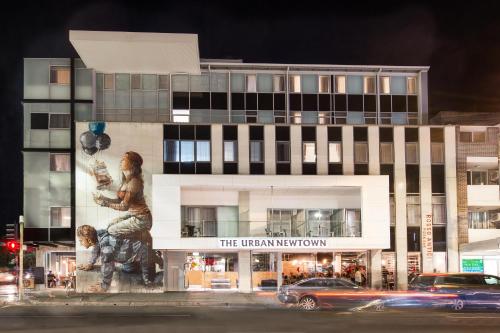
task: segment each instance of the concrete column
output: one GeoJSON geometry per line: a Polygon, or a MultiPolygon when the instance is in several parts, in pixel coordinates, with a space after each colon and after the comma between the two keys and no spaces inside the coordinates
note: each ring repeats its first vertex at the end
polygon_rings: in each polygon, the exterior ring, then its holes
{"type": "Polygon", "coordinates": [[[275,129],[275,125],[264,125],[264,142],[265,164],[265,175],[276,175],[276,150],[275,129]]]}
{"type": "Polygon", "coordinates": [[[249,167],[250,169],[249,162],[249,126],[240,124],[238,127],[238,174],[249,174],[249,167]]]}
{"type": "Polygon", "coordinates": [[[381,258],[382,250],[376,249],[378,250],[372,250],[370,251],[371,259],[371,287],[375,289],[381,289],[382,287],[382,267],[381,258]]]}
{"type": "Polygon", "coordinates": [[[447,250],[448,272],[458,272],[460,268],[459,261],[458,230],[458,223],[457,216],[458,212],[457,205],[457,187],[456,164],[456,134],[454,126],[445,126],[444,131],[445,157],[445,181],[446,201],[447,223],[447,250]]]}
{"type": "Polygon", "coordinates": [[[369,175],[380,175],[380,149],[379,130],[379,126],[368,126],[368,138],[369,160],[369,175]]]}
{"type": "Polygon", "coordinates": [[[394,151],[395,155],[394,164],[394,180],[396,220],[395,233],[396,266],[397,268],[397,289],[407,289],[407,238],[406,204],[406,187],[405,142],[405,132],[403,126],[394,126],[394,151]]]}
{"type": "Polygon", "coordinates": [[[334,273],[338,273],[341,274],[341,254],[339,253],[334,253],[334,273]]]}
{"type": "Polygon", "coordinates": [[[184,288],[185,276],[184,265],[186,261],[185,252],[170,251],[166,251],[166,255],[164,259],[164,264],[166,264],[167,270],[167,276],[166,291],[183,291],[186,289],[184,288]]]}
{"type": "Polygon", "coordinates": [[[421,239],[422,267],[422,272],[426,273],[433,272],[432,237],[432,225],[430,225],[429,220],[432,221],[432,191],[431,168],[431,152],[430,129],[429,127],[419,127],[419,163],[420,181],[421,227],[421,239]]]}
{"type": "Polygon", "coordinates": [[[345,175],[354,175],[354,145],[353,130],[353,126],[342,126],[342,151],[343,173],[345,175]]]}
{"type": "Polygon", "coordinates": [[[317,175],[328,175],[328,139],[327,126],[317,126],[316,129],[317,154],[317,175]]]}
{"type": "Polygon", "coordinates": [[[290,125],[290,136],[291,158],[291,175],[302,175],[302,145],[301,126],[297,125],[290,125]]]}
{"type": "Polygon", "coordinates": [[[250,251],[238,251],[238,266],[239,272],[238,270],[239,291],[245,293],[250,293],[252,290],[251,266],[251,255],[250,251]]]}
{"type": "Polygon", "coordinates": [[[274,254],[276,256],[277,268],[277,287],[278,289],[282,286],[283,282],[282,278],[283,268],[282,257],[282,253],[278,252],[274,254]]]}
{"type": "Polygon", "coordinates": [[[221,124],[211,124],[211,158],[212,174],[223,174],[223,130],[221,124]]]}

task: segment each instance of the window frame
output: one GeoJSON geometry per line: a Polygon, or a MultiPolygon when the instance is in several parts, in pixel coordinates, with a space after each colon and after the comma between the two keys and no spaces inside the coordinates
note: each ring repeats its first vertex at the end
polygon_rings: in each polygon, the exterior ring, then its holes
{"type": "Polygon", "coordinates": [[[265,159],[265,155],[264,150],[265,149],[264,144],[264,140],[249,140],[249,162],[252,163],[264,163],[265,159]],[[253,161],[252,158],[252,143],[259,143],[260,149],[260,160],[258,161],[253,161]]]}
{"type": "Polygon", "coordinates": [[[281,164],[287,164],[291,163],[291,152],[290,141],[276,141],[276,163],[281,164]],[[278,147],[279,144],[287,145],[288,159],[287,161],[281,160],[279,160],[278,147]]]}
{"type": "Polygon", "coordinates": [[[69,113],[49,113],[49,117],[48,128],[50,130],[66,130],[71,129],[71,114],[69,113]],[[68,127],[52,127],[51,124],[51,120],[53,115],[64,115],[69,117],[69,122],[68,127]]]}
{"type": "Polygon", "coordinates": [[[317,149],[316,142],[314,141],[303,141],[302,144],[302,163],[311,164],[317,163],[317,149]],[[310,144],[314,145],[314,161],[307,161],[305,160],[306,156],[306,146],[308,146],[310,144]]]}
{"type": "Polygon", "coordinates": [[[353,144],[353,156],[354,164],[368,164],[369,162],[369,149],[368,142],[364,141],[355,141],[353,144]],[[356,146],[360,146],[361,145],[366,146],[366,161],[361,161],[357,160],[356,150],[356,146]]]}
{"type": "Polygon", "coordinates": [[[70,86],[71,84],[71,66],[67,65],[49,65],[49,85],[64,86],[70,86]],[[67,69],[69,73],[68,76],[69,78],[69,82],[67,83],[52,82],[52,78],[53,68],[63,68],[67,69]]]}
{"type": "Polygon", "coordinates": [[[331,76],[329,75],[318,75],[318,94],[329,94],[331,91],[331,76]],[[322,79],[324,79],[327,84],[326,87],[327,87],[326,91],[322,91],[321,86],[322,88],[322,79]]]}
{"type": "MultiPolygon", "coordinates": [[[[68,229],[72,227],[71,212],[71,206],[49,206],[49,229],[68,229]],[[69,215],[70,217],[69,222],[69,226],[63,226],[61,220],[61,226],[53,226],[52,223],[53,219],[51,218],[53,217],[52,212],[53,209],[61,209],[63,208],[68,208],[70,213],[69,215]]],[[[62,214],[60,214],[61,219],[62,218],[62,214]]]]}
{"type": "Polygon", "coordinates": [[[238,141],[236,140],[223,140],[223,162],[226,163],[237,163],[238,161],[238,141]],[[226,143],[232,143],[233,149],[233,160],[230,160],[226,159],[226,143]]]}
{"type": "Polygon", "coordinates": [[[343,153],[342,142],[340,141],[329,141],[328,144],[328,163],[331,164],[342,164],[343,162],[343,153]],[[340,161],[332,161],[331,154],[330,145],[334,145],[333,144],[338,146],[340,148],[339,151],[339,157],[340,161]]]}
{"type": "Polygon", "coordinates": [[[379,152],[380,160],[380,164],[393,164],[394,162],[394,144],[391,142],[380,142],[379,147],[380,151],[379,152]],[[383,151],[382,147],[387,147],[385,146],[390,146],[390,161],[383,160],[382,157],[383,156],[382,151],[383,151]]]}

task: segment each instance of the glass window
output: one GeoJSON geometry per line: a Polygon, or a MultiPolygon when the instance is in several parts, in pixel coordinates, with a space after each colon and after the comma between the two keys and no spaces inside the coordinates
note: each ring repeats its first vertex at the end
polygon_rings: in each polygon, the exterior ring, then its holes
{"type": "Polygon", "coordinates": [[[406,149],[405,153],[406,157],[406,163],[409,164],[417,164],[419,163],[418,144],[419,143],[406,143],[406,149]]]}
{"type": "Polygon", "coordinates": [[[335,76],[335,93],[344,94],[346,93],[346,77],[344,76],[335,76]]]}
{"type": "Polygon", "coordinates": [[[380,93],[383,94],[390,94],[390,77],[386,76],[382,76],[381,78],[380,76],[380,93]]]}
{"type": "Polygon", "coordinates": [[[71,172],[70,154],[50,154],[50,171],[55,172],[71,172]]]}
{"type": "Polygon", "coordinates": [[[468,214],[468,221],[470,229],[494,229],[499,228],[494,222],[498,220],[498,213],[491,211],[469,211],[468,214]]]}
{"type": "Polygon", "coordinates": [[[224,162],[236,162],[237,160],[237,141],[224,141],[224,162]]]}
{"type": "Polygon", "coordinates": [[[263,142],[261,141],[250,141],[250,162],[263,162],[263,142]]]}
{"type": "Polygon", "coordinates": [[[392,76],[390,82],[391,90],[391,94],[396,95],[405,95],[406,93],[406,78],[402,76],[392,76]]]}
{"type": "Polygon", "coordinates": [[[311,279],[298,284],[298,286],[303,287],[322,287],[323,285],[321,282],[321,280],[315,279],[311,279]]]}
{"type": "Polygon", "coordinates": [[[472,132],[460,132],[460,142],[472,142],[472,132]]]}
{"type": "Polygon", "coordinates": [[[130,88],[130,75],[128,74],[116,74],[115,76],[115,80],[116,90],[129,90],[130,88]]]}
{"type": "Polygon", "coordinates": [[[30,116],[30,128],[33,129],[48,129],[49,127],[49,114],[47,113],[31,113],[30,116]]]}
{"type": "Polygon", "coordinates": [[[104,89],[114,89],[114,75],[112,74],[104,74],[104,89]]]}
{"type": "Polygon", "coordinates": [[[408,77],[407,80],[407,93],[411,95],[413,95],[417,93],[416,80],[416,78],[414,77],[408,77]]]}
{"type": "Polygon", "coordinates": [[[257,84],[256,75],[252,74],[253,75],[246,75],[246,91],[249,92],[257,92],[257,84]]]}
{"type": "Polygon", "coordinates": [[[301,91],[301,79],[300,75],[290,75],[289,78],[289,91],[293,93],[300,93],[301,91]]]}
{"type": "Polygon", "coordinates": [[[316,161],[316,144],[313,142],[304,142],[303,145],[303,162],[306,163],[315,163],[316,161]]]}
{"type": "Polygon", "coordinates": [[[440,164],[444,163],[444,147],[443,143],[439,142],[432,142],[431,145],[431,162],[434,164],[440,164]]]}
{"type": "Polygon", "coordinates": [[[446,224],[447,222],[446,211],[446,199],[445,197],[437,196],[433,196],[432,199],[432,214],[433,224],[438,225],[446,224]]]}
{"type": "Polygon", "coordinates": [[[179,141],[175,140],[166,140],[164,146],[164,160],[167,162],[179,162],[179,152],[180,154],[179,147],[179,141]]]}
{"type": "Polygon", "coordinates": [[[421,222],[420,196],[408,196],[407,199],[407,225],[412,226],[420,226],[421,222]]]}
{"type": "Polygon", "coordinates": [[[167,75],[159,75],[158,88],[158,89],[163,90],[168,90],[169,88],[169,76],[167,75]]]}
{"type": "Polygon", "coordinates": [[[375,94],[376,90],[375,83],[375,77],[371,76],[366,76],[365,78],[364,76],[363,87],[364,94],[375,94]]]}
{"type": "Polygon", "coordinates": [[[282,75],[274,75],[273,78],[273,91],[276,92],[284,92],[285,90],[285,77],[282,75]]]}
{"type": "Polygon", "coordinates": [[[173,122],[176,123],[184,123],[189,122],[189,117],[190,113],[189,110],[172,110],[173,122]]]}
{"type": "Polygon", "coordinates": [[[368,163],[368,144],[365,142],[355,142],[354,145],[354,163],[368,163]]]}
{"type": "Polygon", "coordinates": [[[50,128],[53,129],[69,129],[70,127],[70,121],[71,119],[70,114],[50,114],[50,128]]]}
{"type": "Polygon", "coordinates": [[[199,162],[210,162],[210,141],[196,141],[196,161],[199,162]]]}
{"type": "Polygon", "coordinates": [[[363,90],[363,78],[362,76],[354,75],[350,75],[348,76],[347,77],[347,93],[350,94],[362,94],[363,90]]]}
{"type": "Polygon", "coordinates": [[[380,163],[383,164],[389,164],[393,163],[393,144],[391,143],[380,143],[380,163]]]}
{"type": "Polygon", "coordinates": [[[473,132],[472,134],[472,138],[473,142],[485,142],[486,140],[486,133],[484,132],[473,132]]]}
{"type": "Polygon", "coordinates": [[[181,141],[180,142],[180,161],[183,162],[194,162],[194,141],[187,141],[183,140],[181,141]]]}
{"type": "Polygon", "coordinates": [[[342,146],[340,142],[329,142],[329,163],[341,163],[342,161],[342,146]]]}
{"type": "Polygon", "coordinates": [[[138,90],[142,89],[141,79],[141,75],[139,74],[132,74],[131,77],[131,86],[133,90],[138,90]]]}
{"type": "Polygon", "coordinates": [[[319,78],[319,93],[329,93],[330,91],[330,76],[326,76],[320,75],[319,78]]]}
{"type": "Polygon", "coordinates": [[[70,228],[71,226],[71,208],[69,207],[50,207],[50,227],[59,228],[70,228]]]}
{"type": "Polygon", "coordinates": [[[500,284],[500,280],[496,277],[492,276],[485,276],[484,279],[485,284],[490,285],[498,285],[500,284]]]}
{"type": "Polygon", "coordinates": [[[70,67],[68,66],[51,66],[50,69],[50,83],[52,84],[65,85],[69,85],[70,83],[70,67]]]}
{"type": "Polygon", "coordinates": [[[290,162],[290,146],[289,142],[279,142],[279,140],[276,144],[276,148],[277,160],[278,163],[283,162],[290,162]]]}

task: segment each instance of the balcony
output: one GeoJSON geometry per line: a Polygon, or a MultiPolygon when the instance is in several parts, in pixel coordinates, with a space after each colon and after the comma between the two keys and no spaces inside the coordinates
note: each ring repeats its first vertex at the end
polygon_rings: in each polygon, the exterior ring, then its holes
{"type": "MultiPolygon", "coordinates": [[[[221,238],[226,237],[293,237],[361,237],[361,219],[350,218],[342,208],[343,214],[349,218],[343,219],[327,221],[315,220],[302,221],[298,220],[280,221],[230,221],[200,220],[182,221],[181,234],[181,238],[213,237],[217,237],[221,238]]],[[[359,218],[359,209],[357,215],[359,218]]]]}
{"type": "Polygon", "coordinates": [[[491,208],[500,207],[500,189],[499,185],[467,185],[467,198],[469,207],[487,207],[491,208]]]}

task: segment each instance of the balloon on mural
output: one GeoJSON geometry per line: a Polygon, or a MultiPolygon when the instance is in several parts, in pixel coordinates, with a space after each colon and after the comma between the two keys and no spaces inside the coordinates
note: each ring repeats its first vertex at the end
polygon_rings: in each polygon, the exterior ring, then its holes
{"type": "Polygon", "coordinates": [[[97,136],[103,134],[105,129],[105,123],[103,122],[90,122],[88,126],[90,131],[97,136]]]}
{"type": "Polygon", "coordinates": [[[80,135],[80,141],[84,149],[87,148],[91,148],[95,147],[97,138],[95,134],[90,131],[86,131],[80,135]]]}
{"type": "Polygon", "coordinates": [[[109,135],[103,133],[103,134],[98,135],[96,139],[96,143],[95,145],[99,150],[103,150],[107,149],[110,145],[111,143],[111,139],[109,136],[109,135]]]}
{"type": "Polygon", "coordinates": [[[94,155],[98,150],[98,148],[94,146],[95,147],[85,148],[84,146],[83,150],[86,154],[90,155],[94,155]]]}

